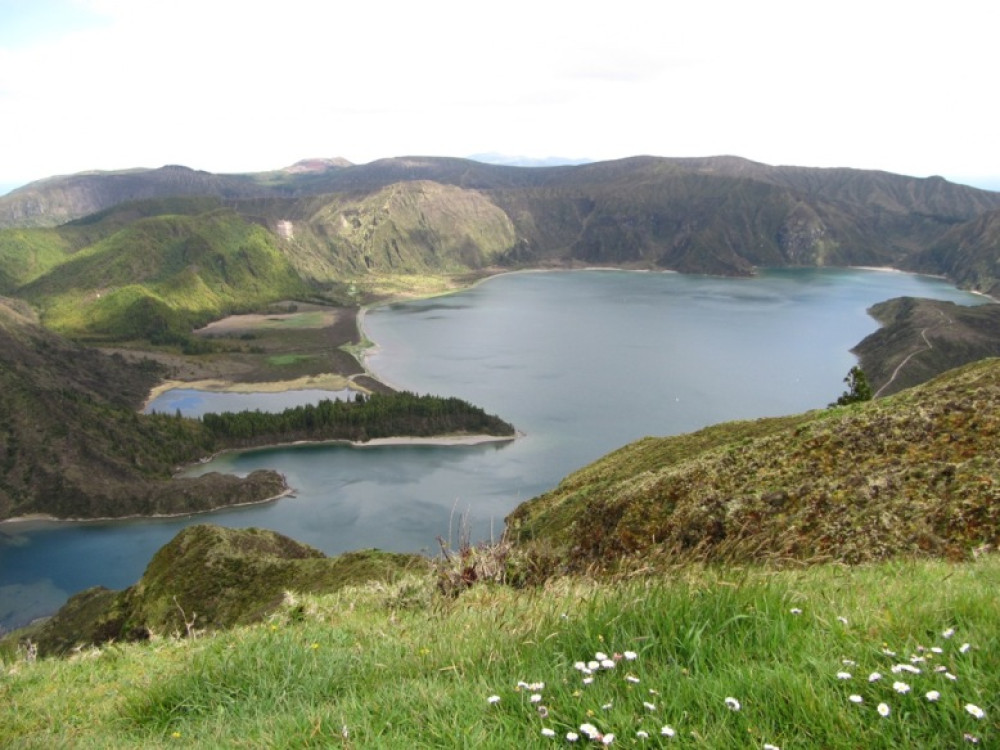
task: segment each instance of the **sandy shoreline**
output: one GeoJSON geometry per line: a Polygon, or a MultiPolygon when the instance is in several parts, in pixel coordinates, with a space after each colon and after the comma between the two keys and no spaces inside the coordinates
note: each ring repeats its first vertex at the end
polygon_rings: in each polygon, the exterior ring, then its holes
{"type": "Polygon", "coordinates": [[[228,380],[215,378],[192,381],[167,380],[154,387],[150,392],[143,406],[143,411],[157,398],[170,390],[179,389],[186,389],[220,393],[276,393],[297,390],[319,390],[340,391],[350,389],[365,393],[369,392],[356,384],[350,378],[331,373],[321,375],[307,376],[285,381],[251,382],[228,380]]]}

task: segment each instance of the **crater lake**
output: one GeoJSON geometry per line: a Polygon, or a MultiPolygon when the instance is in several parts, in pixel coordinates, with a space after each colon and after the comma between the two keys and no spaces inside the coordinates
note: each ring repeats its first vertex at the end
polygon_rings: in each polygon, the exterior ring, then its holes
{"type": "MultiPolygon", "coordinates": [[[[849,350],[878,327],[865,310],[876,302],[905,295],[976,304],[987,301],[938,279],[894,272],[854,269],[781,269],[741,279],[619,271],[528,272],[498,276],[453,295],[371,308],[363,317],[364,330],[375,344],[366,363],[376,376],[399,389],[463,398],[513,423],[523,435],[513,442],[471,445],[301,446],[225,454],[188,471],[247,473],[261,467],[283,472],[295,494],[276,502],[181,518],[72,523],[23,521],[0,524],[0,628],[9,629],[55,611],[71,594],[96,584],[120,589],[137,581],[154,552],[186,525],[201,523],[273,529],[332,554],[363,548],[436,552],[436,536],[457,540],[458,521],[465,516],[476,540],[500,535],[505,515],[521,502],[554,487],[566,474],[643,435],[679,434],[721,421],[787,414],[824,407],[845,391],[844,377],[856,360],[849,350]]],[[[162,411],[200,414],[198,394],[187,393],[162,411]]]]}

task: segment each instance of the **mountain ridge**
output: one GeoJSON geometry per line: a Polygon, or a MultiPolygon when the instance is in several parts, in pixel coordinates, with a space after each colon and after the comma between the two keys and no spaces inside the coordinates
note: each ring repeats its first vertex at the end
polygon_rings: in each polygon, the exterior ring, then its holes
{"type": "MultiPolygon", "coordinates": [[[[884,265],[947,275],[963,285],[988,293],[997,288],[999,270],[984,260],[968,265],[951,250],[956,243],[978,255],[989,254],[997,222],[982,218],[1000,207],[1000,194],[948,182],[941,177],[917,178],[870,170],[773,166],[733,156],[690,158],[639,156],[603,162],[545,167],[495,165],[454,157],[403,156],[354,165],[338,159],[308,159],[283,170],[240,175],[219,175],[178,167],[49,178],[0,197],[0,226],[21,227],[63,224],[135,199],[210,197],[277,233],[296,220],[312,229],[311,255],[342,265],[345,250],[329,227],[322,230],[308,215],[308,206],[360,201],[398,184],[436,183],[479,196],[505,213],[515,235],[500,254],[479,246],[472,256],[496,258],[501,265],[536,265],[578,263],[627,264],[689,272],[744,276],[763,265],[884,265]]],[[[425,260],[417,265],[433,269],[432,253],[415,247],[425,260]]]]}

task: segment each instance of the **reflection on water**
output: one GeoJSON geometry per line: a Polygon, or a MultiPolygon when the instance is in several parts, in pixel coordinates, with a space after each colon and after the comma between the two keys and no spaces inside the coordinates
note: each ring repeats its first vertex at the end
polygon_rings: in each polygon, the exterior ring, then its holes
{"type": "Polygon", "coordinates": [[[804,269],[767,272],[754,279],[722,279],[671,274],[612,272],[515,274],[499,277],[457,295],[372,310],[365,317],[367,333],[379,346],[368,363],[387,382],[417,392],[461,397],[514,423],[526,436],[511,443],[444,447],[427,445],[364,447],[317,445],[227,454],[193,471],[247,472],[268,467],[284,473],[296,496],[265,505],[240,508],[192,518],[77,524],[0,524],[0,627],[24,621],[65,594],[98,584],[120,589],[137,580],[152,554],[187,524],[205,522],[271,528],[330,553],[372,547],[404,551],[436,550],[435,537],[447,536],[457,517],[467,514],[475,539],[501,531],[504,516],[520,503],[553,487],[566,474],[632,440],[651,434],[678,434],[720,421],[793,413],[825,406],[844,390],[843,377],[855,361],[849,350],[877,326],[865,310],[876,302],[902,295],[930,297],[977,305],[984,300],[923,276],[854,270],[804,269]]]}
{"type": "Polygon", "coordinates": [[[304,389],[279,392],[221,392],[176,388],[164,392],[146,406],[144,412],[149,413],[173,414],[179,411],[185,417],[199,417],[207,413],[237,412],[259,410],[265,412],[279,412],[292,407],[318,403],[322,400],[351,400],[355,392],[348,389],[335,391],[316,389],[304,389]]]}

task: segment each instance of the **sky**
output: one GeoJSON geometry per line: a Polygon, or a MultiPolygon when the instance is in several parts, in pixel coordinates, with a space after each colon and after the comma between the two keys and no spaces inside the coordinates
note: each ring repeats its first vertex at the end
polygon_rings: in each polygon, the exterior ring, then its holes
{"type": "Polygon", "coordinates": [[[355,163],[402,155],[468,156],[481,153],[600,160],[643,154],[674,156],[736,155],[769,164],[876,169],[916,176],[940,175],[952,180],[1000,190],[1000,148],[996,147],[998,58],[993,0],[952,0],[946,3],[832,0],[572,0],[459,0],[0,0],[0,191],[54,174],[179,164],[213,172],[250,172],[282,168],[306,157],[343,157],[355,163]]]}

